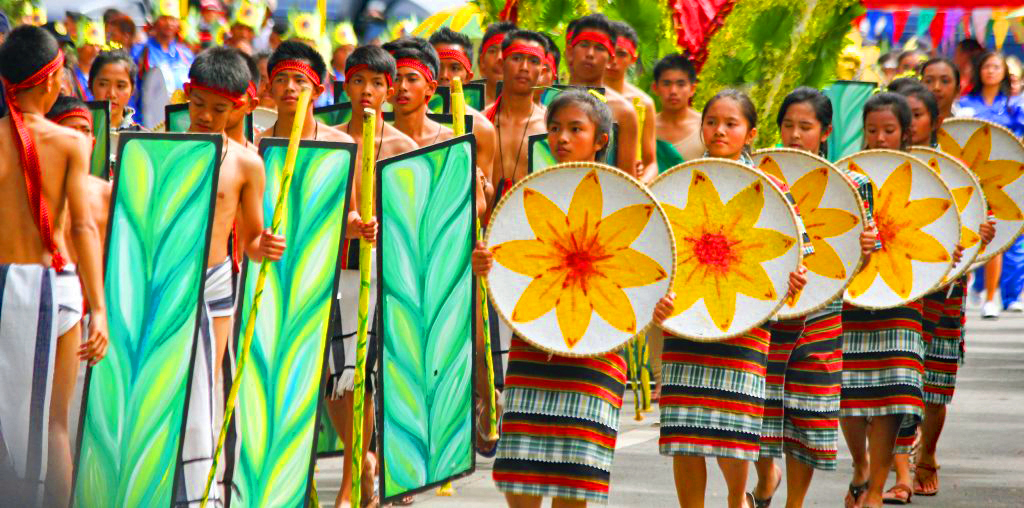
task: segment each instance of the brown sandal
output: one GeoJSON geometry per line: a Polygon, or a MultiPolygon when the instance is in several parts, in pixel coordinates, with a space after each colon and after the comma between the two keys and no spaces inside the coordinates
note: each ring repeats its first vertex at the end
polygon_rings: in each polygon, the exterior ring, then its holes
{"type": "Polygon", "coordinates": [[[939,484],[938,467],[928,465],[919,463],[916,467],[915,478],[914,494],[922,496],[937,496],[939,489],[939,484]],[[934,488],[927,490],[923,487],[926,479],[932,479],[934,484],[934,488]],[[926,478],[922,479],[919,472],[923,470],[930,472],[930,476],[926,478]],[[921,488],[918,488],[919,484],[921,488]]]}
{"type": "Polygon", "coordinates": [[[868,482],[859,485],[849,484],[848,492],[844,501],[845,508],[860,508],[864,497],[865,497],[868,489],[868,482]]]}
{"type": "Polygon", "coordinates": [[[883,504],[889,504],[904,505],[912,503],[913,491],[911,487],[905,484],[897,483],[883,494],[883,504]]]}

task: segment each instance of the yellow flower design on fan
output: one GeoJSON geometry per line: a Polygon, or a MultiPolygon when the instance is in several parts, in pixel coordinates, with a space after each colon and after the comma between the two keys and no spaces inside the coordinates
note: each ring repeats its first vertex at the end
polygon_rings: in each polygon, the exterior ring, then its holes
{"type": "Polygon", "coordinates": [[[677,274],[673,289],[676,293],[675,316],[693,306],[698,300],[703,299],[713,322],[722,331],[728,330],[735,316],[737,292],[762,301],[778,298],[773,285],[761,263],[781,256],[794,246],[796,239],[773,230],[755,227],[764,206],[764,183],[759,180],[746,187],[724,204],[712,181],[702,171],[694,171],[692,177],[684,210],[670,205],[665,205],[677,246],[677,274]]]}
{"type": "Polygon", "coordinates": [[[991,160],[992,132],[990,125],[984,125],[973,133],[962,148],[944,129],[938,132],[938,142],[943,151],[963,161],[978,177],[981,183],[983,192],[990,208],[996,218],[1003,220],[1024,220],[1024,216],[1018,206],[1003,189],[1024,175],[1024,165],[1021,161],[1001,160],[991,160]]]}
{"type": "Polygon", "coordinates": [[[859,273],[854,276],[848,288],[851,297],[856,298],[864,293],[879,275],[896,294],[903,298],[909,297],[913,285],[913,271],[912,260],[927,262],[950,262],[950,255],[936,239],[921,229],[941,217],[951,205],[950,201],[942,198],[925,198],[911,201],[912,170],[910,162],[905,162],[890,174],[880,189],[876,189],[874,217],[882,249],[873,253],[859,273]]]}
{"type": "Polygon", "coordinates": [[[665,279],[668,274],[655,260],[629,247],[646,227],[655,208],[653,204],[627,206],[602,218],[603,196],[597,171],[591,171],[581,180],[573,194],[567,214],[543,194],[528,187],[523,191],[523,206],[535,239],[507,241],[492,248],[495,261],[512,271],[533,278],[517,302],[510,319],[515,322],[528,322],[538,319],[554,309],[561,332],[568,347],[572,349],[586,334],[594,310],[611,326],[626,333],[635,333],[637,328],[635,311],[623,288],[643,286],[665,279]]]}
{"type": "MultiPolygon", "coordinates": [[[[844,210],[831,208],[819,208],[828,182],[828,168],[821,167],[807,173],[790,186],[790,190],[793,195],[814,249],[814,254],[804,259],[804,265],[810,270],[824,277],[840,280],[845,279],[847,275],[843,261],[825,239],[842,235],[860,223],[858,217],[844,210]]],[[[786,182],[777,162],[767,155],[761,162],[759,169],[786,182]]]]}
{"type": "MultiPolygon", "coordinates": [[[[950,189],[959,214],[963,214],[973,195],[974,188],[969,186],[950,189]]],[[[962,224],[959,244],[965,249],[969,249],[981,241],[980,235],[962,224]]],[[[932,170],[941,175],[941,169],[937,159],[933,157],[929,159],[928,165],[932,170]]]]}

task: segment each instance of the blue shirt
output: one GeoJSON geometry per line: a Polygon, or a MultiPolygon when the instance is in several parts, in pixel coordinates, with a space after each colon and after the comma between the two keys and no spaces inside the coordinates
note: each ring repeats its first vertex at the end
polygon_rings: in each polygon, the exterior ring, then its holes
{"type": "Polygon", "coordinates": [[[84,101],[90,101],[94,98],[89,86],[89,77],[82,71],[80,67],[76,66],[74,68],[75,78],[78,87],[84,101]]]}
{"type": "Polygon", "coordinates": [[[957,100],[958,116],[975,118],[992,122],[1007,128],[1019,137],[1024,135],[1024,99],[1020,96],[1008,97],[1001,93],[996,96],[991,105],[985,104],[982,94],[969,94],[957,100]]]}

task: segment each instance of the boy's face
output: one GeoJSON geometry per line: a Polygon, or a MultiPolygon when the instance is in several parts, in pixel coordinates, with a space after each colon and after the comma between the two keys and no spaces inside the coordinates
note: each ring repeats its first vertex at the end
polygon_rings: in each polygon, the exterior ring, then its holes
{"type": "Polygon", "coordinates": [[[352,102],[359,105],[360,109],[370,108],[379,112],[384,101],[390,98],[394,93],[394,88],[388,86],[386,74],[368,69],[362,69],[352,74],[345,82],[344,86],[346,93],[352,102]]]}
{"type": "Polygon", "coordinates": [[[504,72],[502,56],[501,44],[495,44],[488,47],[486,51],[479,56],[479,65],[480,73],[488,80],[494,82],[503,80],[504,76],[504,72]]]}
{"type": "Polygon", "coordinates": [[[237,106],[231,101],[217,94],[203,90],[192,89],[189,98],[189,112],[191,124],[188,132],[199,133],[221,133],[225,131],[232,115],[244,110],[244,106],[237,106]]]}
{"type": "Polygon", "coordinates": [[[71,116],[60,121],[60,125],[76,130],[86,135],[89,139],[93,138],[92,126],[87,120],[78,116],[71,116]]]}
{"type": "Polygon", "coordinates": [[[629,67],[633,65],[637,60],[627,49],[620,47],[615,47],[615,55],[610,59],[607,70],[610,76],[617,78],[625,75],[629,67]]]}
{"type": "MultiPolygon", "coordinates": [[[[518,94],[531,94],[533,88],[537,86],[540,75],[546,68],[541,59],[535,55],[524,53],[516,52],[503,59],[504,87],[518,94]]],[[[545,48],[538,42],[532,40],[516,39],[513,44],[537,47],[543,52],[545,48]]]]}
{"type": "Polygon", "coordinates": [[[576,79],[588,82],[596,82],[601,80],[612,56],[604,45],[585,39],[580,41],[568,50],[568,61],[571,73],[576,79]]]}
{"type": "Polygon", "coordinates": [[[694,87],[687,73],[678,69],[669,69],[662,72],[657,81],[652,84],[652,90],[659,98],[664,109],[675,111],[688,107],[690,100],[694,93],[694,87]]]}
{"type": "Polygon", "coordinates": [[[311,99],[308,107],[312,108],[315,101],[324,91],[324,85],[315,85],[303,72],[288,70],[283,70],[276,73],[270,83],[270,95],[277,107],[279,114],[290,115],[295,115],[299,95],[302,89],[312,87],[311,99]]]}
{"type": "Polygon", "coordinates": [[[398,67],[398,71],[394,95],[390,100],[396,111],[406,114],[412,113],[425,105],[429,99],[436,91],[438,81],[427,81],[426,77],[416,69],[409,67],[398,67]]]}
{"type": "Polygon", "coordinates": [[[246,116],[254,111],[259,104],[259,100],[248,95],[245,96],[245,106],[234,109],[229,115],[229,118],[227,124],[227,129],[234,129],[238,127],[240,123],[244,122],[246,116]]]}
{"type": "MultiPolygon", "coordinates": [[[[439,75],[437,77],[438,84],[442,86],[450,86],[451,80],[455,77],[459,77],[463,84],[467,83],[471,79],[468,70],[457,59],[440,59],[439,75]]],[[[460,45],[443,43],[439,43],[434,45],[435,50],[439,52],[447,50],[462,52],[465,50],[460,45]]]]}

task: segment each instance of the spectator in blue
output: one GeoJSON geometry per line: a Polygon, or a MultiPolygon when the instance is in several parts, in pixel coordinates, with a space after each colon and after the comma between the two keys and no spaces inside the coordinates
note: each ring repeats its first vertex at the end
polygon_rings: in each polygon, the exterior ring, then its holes
{"type": "Polygon", "coordinates": [[[131,54],[137,65],[139,72],[139,83],[135,90],[141,90],[143,82],[150,71],[159,68],[168,87],[167,97],[162,100],[158,98],[141,97],[140,107],[144,118],[163,118],[163,107],[173,90],[180,90],[188,79],[188,72],[195,57],[188,47],[179,42],[180,19],[175,12],[158,12],[158,16],[152,25],[147,42],[134,46],[131,54]],[[147,111],[147,107],[154,109],[154,111],[147,111]]]}
{"type": "MultiPolygon", "coordinates": [[[[990,51],[981,54],[974,61],[971,92],[958,100],[959,116],[976,118],[989,121],[1007,128],[1019,137],[1024,133],[1024,99],[1011,95],[1011,83],[1006,60],[1000,53],[990,51]]],[[[982,318],[996,319],[1002,310],[1024,312],[1024,303],[1020,300],[1024,279],[1024,238],[1018,237],[1014,244],[1000,257],[990,260],[987,270],[977,269],[972,289],[972,293],[979,294],[984,290],[985,276],[998,277],[1001,304],[987,294],[982,310],[982,318]]]]}

